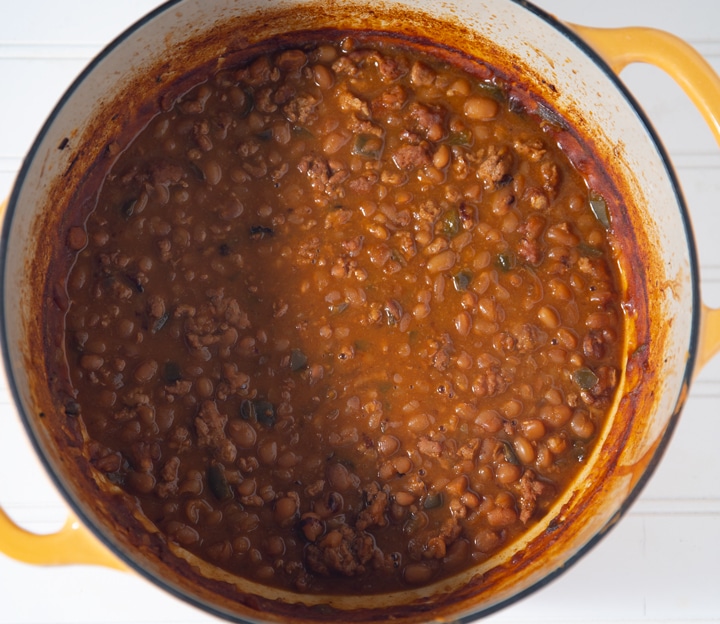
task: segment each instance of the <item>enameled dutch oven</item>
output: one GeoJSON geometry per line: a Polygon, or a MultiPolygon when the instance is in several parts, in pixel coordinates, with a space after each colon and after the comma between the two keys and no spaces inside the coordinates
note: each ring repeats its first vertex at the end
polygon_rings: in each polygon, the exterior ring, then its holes
{"type": "Polygon", "coordinates": [[[355,621],[463,621],[489,614],[552,579],[597,542],[631,504],[662,455],[696,371],[720,348],[720,312],[706,308],[700,299],[697,259],[688,215],[671,164],[642,113],[615,75],[629,62],[652,62],[669,72],[692,97],[720,141],[720,79],[690,47],[666,33],[643,29],[598,30],[564,25],[525,2],[508,0],[374,0],[368,3],[301,0],[175,0],[158,8],[108,46],[72,85],[48,119],[24,163],[4,214],[0,260],[2,281],[0,318],[4,363],[18,411],[39,456],[75,514],[57,534],[39,537],[21,530],[0,510],[0,551],[31,563],[94,563],[135,571],[172,593],[218,616],[246,622],[355,621]],[[47,252],[60,232],[64,207],[92,162],[129,120],[190,69],[276,33],[324,27],[381,29],[439,40],[490,61],[560,112],[578,132],[587,149],[604,159],[623,197],[622,209],[612,216],[622,241],[626,296],[626,364],[612,417],[583,473],[543,521],[527,537],[476,568],[426,588],[365,599],[342,596],[306,596],[267,588],[232,576],[197,560],[177,546],[163,544],[147,521],[109,506],[80,449],[67,444],[62,415],[49,392],[42,339],[43,280],[49,257],[47,252]]]}

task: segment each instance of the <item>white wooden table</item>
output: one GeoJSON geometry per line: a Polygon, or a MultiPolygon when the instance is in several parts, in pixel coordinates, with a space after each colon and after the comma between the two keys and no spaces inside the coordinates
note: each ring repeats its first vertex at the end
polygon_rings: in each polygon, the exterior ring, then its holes
{"type": "MultiPolygon", "coordinates": [[[[720,367],[714,360],[697,378],[676,432],[660,467],[636,503],[618,526],[575,566],[545,588],[485,620],[492,623],[533,622],[612,622],[641,623],[720,622],[720,367]]],[[[0,0],[0,197],[7,197],[21,160],[51,108],[75,76],[102,46],[159,3],[155,0],[0,0]]],[[[0,555],[0,624],[89,623],[211,623],[217,620],[171,597],[135,575],[92,567],[39,568],[18,563],[0,555]]],[[[698,242],[705,302],[720,307],[720,152],[703,121],[676,85],[655,68],[632,66],[622,76],[647,113],[667,147],[678,172],[691,212],[698,242]]],[[[715,0],[537,0],[537,4],[564,20],[598,26],[646,25],[670,30],[692,44],[720,71],[720,3],[715,0]]],[[[3,376],[0,382],[0,504],[23,526],[37,532],[49,532],[61,526],[67,510],[32,453],[9,399],[3,376]]]]}

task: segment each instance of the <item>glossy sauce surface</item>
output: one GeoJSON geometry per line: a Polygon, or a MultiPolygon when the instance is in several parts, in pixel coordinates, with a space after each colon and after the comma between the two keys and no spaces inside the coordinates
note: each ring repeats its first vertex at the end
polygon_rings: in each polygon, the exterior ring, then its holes
{"type": "Polygon", "coordinates": [[[622,315],[606,205],[555,144],[556,120],[530,115],[486,67],[478,64],[473,74],[396,41],[357,36],[260,54],[242,66],[217,72],[159,113],[117,158],[83,227],[70,228],[66,245],[77,257],[67,271],[66,353],[74,394],[65,407],[69,418],[81,418],[89,434],[93,466],[129,493],[169,540],[224,568],[257,581],[304,592],[372,593],[425,584],[486,559],[535,523],[582,466],[605,419],[620,373],[622,315]]]}

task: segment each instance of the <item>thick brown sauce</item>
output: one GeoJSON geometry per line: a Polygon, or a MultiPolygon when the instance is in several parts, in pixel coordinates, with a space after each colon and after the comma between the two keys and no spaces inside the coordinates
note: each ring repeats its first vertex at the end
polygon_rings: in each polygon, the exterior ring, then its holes
{"type": "Polygon", "coordinates": [[[260,582],[305,592],[369,593],[428,583],[487,559],[537,522],[582,466],[605,419],[619,375],[623,316],[604,203],[556,145],[559,118],[530,114],[482,64],[473,73],[427,55],[397,41],[357,36],[267,53],[207,78],[153,119],[115,160],[84,226],[71,228],[66,239],[74,263],[65,267],[69,305],[65,320],[65,346],[73,396],[65,403],[68,419],[81,418],[91,437],[89,451],[94,467],[128,492],[168,538],[220,567],[260,582]]]}

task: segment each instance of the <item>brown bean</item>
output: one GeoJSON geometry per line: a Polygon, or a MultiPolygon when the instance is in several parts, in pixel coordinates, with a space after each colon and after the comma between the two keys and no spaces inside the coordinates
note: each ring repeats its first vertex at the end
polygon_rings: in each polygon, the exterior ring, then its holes
{"type": "Polygon", "coordinates": [[[209,160],[204,164],[203,169],[204,176],[207,183],[212,186],[217,185],[221,181],[222,177],[222,169],[219,163],[215,160],[209,160]]]}
{"type": "Polygon", "coordinates": [[[138,365],[134,372],[133,377],[137,383],[146,383],[150,382],[158,371],[158,363],[154,360],[146,360],[138,365]]]}
{"type": "Polygon", "coordinates": [[[276,501],[274,509],[274,517],[276,522],[281,526],[288,526],[293,520],[298,511],[298,501],[295,497],[289,496],[285,496],[276,501]]]}
{"type": "Polygon", "coordinates": [[[507,462],[501,462],[496,469],[496,478],[499,483],[504,484],[508,484],[516,482],[521,477],[522,473],[521,467],[515,464],[507,462]]]}
{"type": "Polygon", "coordinates": [[[320,89],[325,90],[330,89],[334,83],[334,78],[333,74],[325,65],[318,64],[313,67],[313,76],[315,83],[320,89]]]}
{"type": "Polygon", "coordinates": [[[74,251],[80,251],[87,243],[88,239],[86,230],[81,227],[71,227],[68,232],[67,237],[67,246],[74,251]]]}
{"type": "Polygon", "coordinates": [[[472,327],[472,319],[470,315],[467,311],[461,311],[455,318],[454,324],[457,331],[459,335],[464,337],[468,335],[472,327]]]}
{"type": "Polygon", "coordinates": [[[255,494],[257,486],[257,484],[254,478],[247,478],[242,481],[237,487],[238,493],[242,496],[249,496],[255,494]]]}
{"type": "Polygon", "coordinates": [[[424,413],[412,415],[406,422],[406,425],[409,430],[418,433],[426,430],[432,424],[432,420],[429,415],[424,413]]]}
{"type": "Polygon", "coordinates": [[[181,522],[172,521],[167,524],[166,531],[170,537],[183,546],[189,546],[200,541],[200,536],[198,531],[181,522]]]}
{"type": "Polygon", "coordinates": [[[557,329],[560,325],[560,318],[556,309],[551,306],[545,305],[538,310],[538,318],[545,327],[549,329],[557,329]]]}
{"type": "Polygon", "coordinates": [[[399,491],[394,494],[394,499],[397,504],[405,507],[409,506],[415,502],[416,498],[413,494],[403,491],[399,491]]]}
{"type": "Polygon", "coordinates": [[[487,519],[488,523],[491,527],[498,528],[507,527],[517,521],[517,513],[513,508],[500,507],[496,507],[487,513],[487,519]]]}
{"type": "Polygon", "coordinates": [[[264,440],[257,446],[257,456],[260,462],[266,466],[270,466],[274,465],[277,459],[277,455],[278,451],[277,444],[274,440],[264,440]]]}
{"type": "Polygon", "coordinates": [[[590,416],[589,413],[583,410],[576,410],[572,417],[570,424],[571,429],[575,435],[582,439],[589,439],[595,434],[595,425],[590,416]]]}
{"type": "Polygon", "coordinates": [[[392,460],[392,465],[398,474],[408,474],[412,469],[412,462],[409,457],[405,456],[401,456],[392,460]]]}
{"type": "Polygon", "coordinates": [[[395,453],[400,447],[399,439],[394,436],[386,434],[381,435],[376,444],[376,447],[379,453],[387,457],[395,453]]]}
{"type": "Polygon", "coordinates": [[[498,412],[494,410],[485,409],[480,412],[475,419],[475,424],[480,425],[483,429],[489,433],[496,433],[502,429],[503,421],[498,412]]]}
{"type": "Polygon", "coordinates": [[[335,489],[339,490],[341,492],[346,491],[353,487],[353,479],[348,469],[343,464],[337,463],[332,463],[327,470],[327,476],[329,484],[335,489]]]}
{"type": "Polygon", "coordinates": [[[80,359],[80,367],[87,371],[96,371],[100,370],[103,366],[105,362],[104,358],[99,355],[93,354],[84,354],[80,359]]]}
{"type": "Polygon", "coordinates": [[[572,415],[572,411],[571,408],[564,404],[558,405],[545,405],[541,407],[538,414],[541,420],[552,427],[557,428],[561,427],[569,421],[572,415]]]}
{"type": "Polygon", "coordinates": [[[486,97],[478,96],[471,96],[466,99],[463,107],[465,115],[472,120],[488,120],[493,118],[498,114],[499,108],[498,103],[494,100],[486,97]]]}
{"type": "Polygon", "coordinates": [[[464,475],[460,475],[462,476],[457,477],[446,484],[445,489],[453,496],[459,497],[467,491],[468,485],[468,478],[464,475]]]}
{"type": "Polygon", "coordinates": [[[257,439],[257,433],[253,426],[248,422],[238,419],[233,419],[228,424],[228,434],[233,442],[239,447],[245,449],[253,448],[257,439]]]}
{"type": "Polygon", "coordinates": [[[433,575],[433,570],[426,563],[420,562],[414,562],[406,565],[403,572],[403,578],[408,584],[415,585],[421,585],[429,582],[433,575]]]}
{"type": "Polygon", "coordinates": [[[322,536],[325,530],[325,525],[319,515],[311,512],[303,514],[300,523],[300,527],[305,537],[308,541],[315,542],[318,538],[322,536]]]}
{"type": "Polygon", "coordinates": [[[135,491],[142,494],[148,494],[153,491],[156,481],[154,475],[148,472],[133,471],[128,472],[127,479],[128,485],[135,491]]]}
{"type": "Polygon", "coordinates": [[[526,438],[522,436],[517,436],[513,442],[513,447],[518,458],[522,463],[527,465],[533,463],[536,457],[535,450],[530,441],[526,438]]]}
{"type": "Polygon", "coordinates": [[[427,270],[431,273],[438,273],[450,270],[455,264],[457,260],[457,255],[455,251],[448,249],[430,258],[427,264],[427,270]]]}

